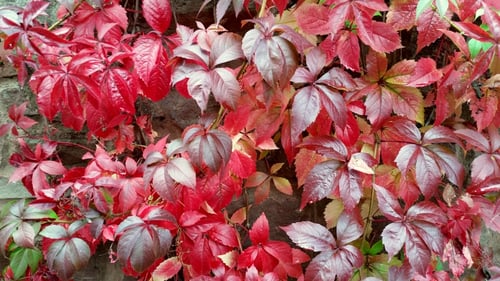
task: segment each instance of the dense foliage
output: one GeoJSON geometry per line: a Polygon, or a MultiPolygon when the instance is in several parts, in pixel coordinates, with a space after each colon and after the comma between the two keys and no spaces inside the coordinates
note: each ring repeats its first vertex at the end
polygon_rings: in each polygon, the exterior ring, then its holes
{"type": "Polygon", "coordinates": [[[35,199],[15,202],[4,208],[0,223],[0,252],[11,260],[3,275],[5,279],[68,280],[87,263],[100,244],[109,246],[110,262],[119,261],[125,273],[146,280],[313,280],[458,280],[467,270],[485,278],[500,274],[480,244],[481,226],[500,233],[500,110],[500,2],[493,0],[304,0],[293,3],[282,1],[206,0],[201,8],[214,4],[214,25],[206,26],[198,22],[195,29],[176,24],[168,0],[141,0],[140,11],[127,10],[118,0],[60,0],[59,21],[48,28],[45,19],[46,1],[32,0],[24,7],[0,7],[0,31],[8,60],[17,68],[19,83],[33,91],[38,109],[47,122],[37,142],[28,131],[37,122],[24,115],[27,103],[10,107],[10,123],[0,126],[0,135],[11,134],[19,140],[19,152],[9,158],[15,168],[10,181],[21,181],[35,199]],[[200,108],[200,123],[186,127],[178,140],[156,134],[150,116],[136,109],[144,98],[157,103],[173,88],[200,108]],[[272,187],[287,196],[300,196],[300,210],[316,205],[324,215],[324,222],[300,221],[279,227],[292,241],[273,240],[266,212],[247,222],[248,211],[268,198],[272,187]],[[72,129],[87,131],[91,145],[78,165],[69,166],[58,155],[58,146],[69,145],[54,138],[52,121],[72,129]],[[242,29],[228,30],[221,25],[227,13],[247,16],[242,29]],[[131,28],[130,18],[141,14],[150,30],[131,28]],[[228,207],[240,196],[246,196],[246,205],[237,210],[228,207]],[[294,173],[293,177],[280,172],[288,165],[294,173]]]}

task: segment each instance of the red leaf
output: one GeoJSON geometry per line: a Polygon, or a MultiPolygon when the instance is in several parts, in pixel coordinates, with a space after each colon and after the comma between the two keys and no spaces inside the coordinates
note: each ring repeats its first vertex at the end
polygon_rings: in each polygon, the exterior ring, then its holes
{"type": "Polygon", "coordinates": [[[418,33],[417,42],[417,52],[418,52],[438,39],[442,36],[442,32],[439,30],[445,30],[449,28],[449,23],[436,12],[432,9],[428,9],[422,13],[417,20],[417,29],[418,33]]]}
{"type": "Polygon", "coordinates": [[[252,242],[254,245],[263,244],[267,243],[269,239],[269,226],[268,221],[266,216],[263,212],[253,224],[252,227],[249,232],[250,238],[252,242]]]}
{"type": "Polygon", "coordinates": [[[346,67],[354,71],[359,72],[360,70],[359,62],[360,54],[360,48],[357,36],[354,32],[343,30],[336,35],[335,39],[337,54],[342,64],[346,67]]]}
{"type": "Polygon", "coordinates": [[[433,59],[427,58],[423,58],[418,60],[414,70],[409,80],[407,85],[411,87],[421,87],[429,85],[435,82],[441,78],[442,74],[436,67],[436,63],[433,59]]]}
{"type": "Polygon", "coordinates": [[[294,14],[296,18],[298,26],[306,33],[318,35],[324,35],[330,33],[329,29],[324,27],[328,25],[329,19],[329,10],[326,6],[310,3],[305,3],[299,7],[294,14]]]}
{"type": "Polygon", "coordinates": [[[170,25],[172,14],[169,0],[144,0],[142,3],[143,15],[146,20],[150,26],[158,32],[163,33],[167,30],[170,25]]]}
{"type": "MultiPolygon", "coordinates": [[[[137,73],[143,84],[142,88],[143,88],[144,95],[154,101],[158,101],[166,95],[170,89],[170,83],[171,75],[169,67],[167,66],[168,60],[168,56],[160,37],[153,34],[141,35],[134,44],[134,63],[137,73]]],[[[169,1],[160,1],[164,3],[169,1]]]]}
{"type": "Polygon", "coordinates": [[[356,21],[358,25],[358,35],[361,40],[364,43],[369,46],[374,50],[378,52],[391,52],[397,49],[402,47],[400,40],[399,34],[395,31],[393,27],[387,23],[381,22],[372,21],[371,16],[365,12],[359,10],[355,10],[354,14],[356,21]]]}
{"type": "Polygon", "coordinates": [[[471,114],[475,121],[478,131],[481,131],[487,127],[491,124],[497,112],[498,108],[498,97],[495,95],[487,94],[478,99],[476,96],[472,96],[470,102],[470,106],[471,114]]]}
{"type": "Polygon", "coordinates": [[[412,28],[415,24],[415,20],[417,1],[415,0],[395,0],[397,1],[392,1],[387,14],[387,23],[391,25],[397,30],[401,30],[405,29],[408,30],[412,28]]]}

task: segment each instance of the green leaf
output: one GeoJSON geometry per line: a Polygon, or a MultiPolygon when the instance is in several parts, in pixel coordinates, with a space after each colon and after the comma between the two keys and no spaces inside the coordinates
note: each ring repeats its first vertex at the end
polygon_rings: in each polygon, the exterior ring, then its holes
{"type": "Polygon", "coordinates": [[[421,14],[426,10],[431,7],[432,1],[433,0],[419,0],[417,5],[416,12],[416,19],[418,19],[421,14]]]}
{"type": "Polygon", "coordinates": [[[15,279],[19,279],[25,275],[27,269],[30,268],[31,272],[35,272],[37,270],[39,263],[42,258],[42,253],[39,249],[35,248],[27,248],[19,247],[13,251],[10,257],[10,265],[13,271],[15,279]]]}
{"type": "Polygon", "coordinates": [[[384,248],[382,241],[381,239],[374,244],[372,246],[368,251],[368,255],[370,255],[374,256],[380,253],[381,253],[384,248]]]}
{"type": "Polygon", "coordinates": [[[448,9],[449,5],[449,1],[447,0],[436,0],[436,4],[438,13],[439,13],[440,17],[444,17],[448,9]]]}
{"type": "Polygon", "coordinates": [[[474,58],[482,51],[484,52],[491,48],[493,44],[490,42],[482,42],[472,38],[468,41],[468,45],[471,55],[471,57],[474,58]]]}

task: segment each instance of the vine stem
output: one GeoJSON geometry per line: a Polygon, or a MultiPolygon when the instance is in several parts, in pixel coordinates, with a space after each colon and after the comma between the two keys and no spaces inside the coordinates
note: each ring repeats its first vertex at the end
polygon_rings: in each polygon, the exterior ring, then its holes
{"type": "MultiPolygon", "coordinates": [[[[375,172],[372,176],[372,187],[370,193],[370,199],[368,209],[368,213],[365,222],[361,244],[361,249],[363,249],[366,242],[366,238],[368,234],[368,224],[371,223],[372,209],[374,205],[375,194],[375,190],[373,185],[375,184],[375,172]]],[[[375,159],[379,159],[380,145],[380,140],[377,135],[376,137],[375,146],[374,148],[373,155],[375,159]]]]}

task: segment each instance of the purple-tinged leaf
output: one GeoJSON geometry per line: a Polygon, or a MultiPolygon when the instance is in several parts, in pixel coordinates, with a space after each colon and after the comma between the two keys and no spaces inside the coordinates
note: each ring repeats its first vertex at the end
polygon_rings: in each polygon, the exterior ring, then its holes
{"type": "Polygon", "coordinates": [[[230,158],[232,149],[232,140],[225,132],[215,129],[206,131],[202,128],[198,126],[194,126],[186,129],[183,135],[183,140],[185,144],[187,144],[189,155],[193,162],[200,167],[205,165],[214,172],[216,172],[227,164],[230,158]]]}
{"type": "Polygon", "coordinates": [[[337,234],[338,246],[341,247],[357,239],[362,235],[363,231],[363,227],[357,219],[351,215],[346,212],[343,212],[338,219],[336,232],[337,234]]]}
{"type": "Polygon", "coordinates": [[[326,157],[335,159],[341,161],[346,161],[348,156],[348,152],[347,148],[343,142],[332,136],[312,136],[314,137],[309,137],[304,140],[300,145],[300,146],[314,151],[326,157]]]}
{"type": "Polygon", "coordinates": [[[60,162],[48,160],[42,161],[39,165],[40,170],[47,174],[52,175],[61,175],[65,173],[66,171],[66,169],[60,162]]]}
{"type": "Polygon", "coordinates": [[[439,80],[442,76],[442,72],[436,68],[436,63],[433,59],[427,58],[423,58],[418,60],[416,64],[415,68],[408,82],[407,86],[414,87],[421,87],[429,85],[439,80]]]}
{"type": "Polygon", "coordinates": [[[375,184],[374,188],[376,192],[377,200],[379,203],[379,207],[382,213],[385,216],[391,220],[397,221],[402,219],[403,211],[399,202],[397,199],[390,191],[383,187],[375,184]]]}
{"type": "Polygon", "coordinates": [[[30,224],[26,222],[21,222],[16,231],[15,230],[12,234],[13,241],[17,244],[16,245],[26,248],[33,248],[35,245],[35,232],[31,224],[30,224]]]}
{"type": "Polygon", "coordinates": [[[362,196],[362,190],[360,173],[359,172],[347,169],[346,165],[337,170],[338,185],[333,187],[338,191],[338,193],[343,201],[346,211],[352,211],[356,206],[359,202],[362,196]]]}
{"type": "Polygon", "coordinates": [[[441,173],[445,174],[450,182],[460,187],[463,185],[465,176],[465,170],[463,165],[457,158],[454,152],[444,146],[438,145],[432,145],[426,147],[434,153],[434,158],[440,168],[441,173]]]}
{"type": "Polygon", "coordinates": [[[421,139],[421,134],[415,123],[410,120],[403,118],[392,118],[384,123],[384,129],[381,137],[382,141],[391,142],[419,143],[421,139]]]}
{"type": "Polygon", "coordinates": [[[291,135],[292,139],[297,139],[299,135],[311,125],[316,119],[320,111],[321,107],[320,94],[317,88],[313,86],[307,86],[298,90],[294,98],[291,111],[291,135]]]}
{"type": "Polygon", "coordinates": [[[472,146],[472,148],[474,148],[483,152],[492,152],[490,149],[490,144],[488,140],[487,140],[485,136],[475,130],[468,129],[464,128],[465,129],[460,129],[455,131],[455,135],[456,135],[465,141],[468,149],[471,149],[468,147],[472,146]]]}
{"type": "Polygon", "coordinates": [[[338,176],[337,171],[343,164],[336,160],[331,160],[329,161],[322,162],[313,167],[306,178],[305,183],[303,188],[304,190],[302,194],[300,209],[304,208],[306,204],[315,202],[329,196],[332,192],[338,181],[338,176]]]}
{"type": "Polygon", "coordinates": [[[418,273],[424,276],[431,260],[431,252],[426,246],[419,236],[415,231],[409,231],[408,234],[407,239],[405,243],[405,247],[406,255],[412,268],[418,273]]]}
{"type": "Polygon", "coordinates": [[[451,129],[441,126],[435,126],[431,128],[423,135],[422,142],[425,146],[425,144],[438,143],[455,143],[461,145],[461,141],[460,140],[451,129]]]}
{"type": "Polygon", "coordinates": [[[135,272],[141,272],[145,270],[157,259],[164,256],[167,253],[172,241],[172,236],[169,230],[144,222],[140,217],[130,216],[119,225],[116,231],[116,236],[119,237],[117,249],[117,253],[118,257],[126,266],[130,266],[135,272]]]}
{"type": "Polygon", "coordinates": [[[241,91],[239,83],[235,76],[236,74],[228,68],[217,68],[212,70],[209,75],[210,79],[211,87],[213,94],[216,100],[223,105],[228,107],[231,109],[235,109],[239,98],[241,94],[241,91]]]}
{"type": "Polygon", "coordinates": [[[401,249],[408,238],[408,233],[403,223],[399,222],[395,222],[390,224],[385,227],[382,233],[382,241],[387,252],[389,257],[389,259],[396,255],[401,249]]]}
{"type": "Polygon", "coordinates": [[[306,249],[312,250],[316,252],[331,250],[336,248],[336,243],[334,238],[332,234],[324,226],[308,221],[304,221],[300,222],[297,222],[281,228],[285,231],[292,241],[300,247],[306,249]]]}
{"type": "Polygon", "coordinates": [[[80,238],[74,237],[69,239],[57,240],[51,244],[46,255],[47,263],[49,269],[54,271],[60,279],[66,280],[70,279],[74,273],[85,266],[90,258],[91,254],[89,246],[85,241],[80,238]]]}

